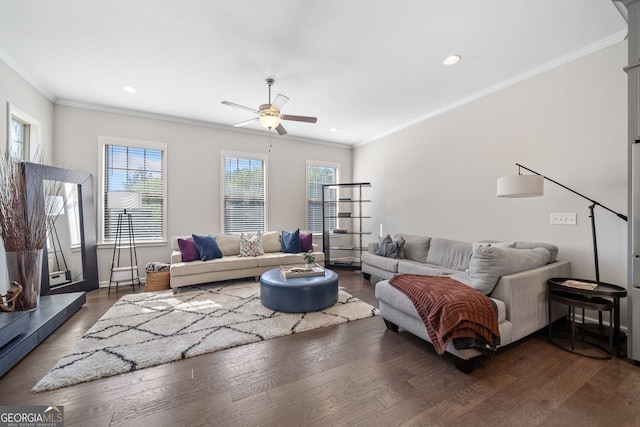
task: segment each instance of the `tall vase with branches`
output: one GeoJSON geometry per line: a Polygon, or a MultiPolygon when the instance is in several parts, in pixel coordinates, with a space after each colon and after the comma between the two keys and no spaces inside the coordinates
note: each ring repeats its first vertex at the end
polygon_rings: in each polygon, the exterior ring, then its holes
{"type": "Polygon", "coordinates": [[[42,263],[42,251],[47,237],[46,216],[46,209],[43,196],[44,188],[30,188],[25,176],[22,163],[11,158],[7,151],[0,159],[0,233],[6,254],[7,266],[10,283],[17,282],[23,287],[23,292],[15,303],[15,309],[21,311],[32,310],[38,307],[39,300],[42,263]]]}

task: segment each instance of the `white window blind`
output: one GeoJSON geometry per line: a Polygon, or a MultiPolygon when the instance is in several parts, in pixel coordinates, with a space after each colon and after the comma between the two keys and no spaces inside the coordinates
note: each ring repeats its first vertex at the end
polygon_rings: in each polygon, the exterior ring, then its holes
{"type": "MultiPolygon", "coordinates": [[[[323,184],[335,184],[338,180],[338,167],[318,164],[307,162],[307,228],[310,232],[321,233],[323,229],[323,211],[322,200],[323,184]]],[[[330,229],[336,228],[336,218],[328,218],[326,226],[330,229]]],[[[327,216],[335,216],[335,204],[328,204],[324,207],[331,210],[331,212],[326,212],[327,216]]]]}
{"type": "Polygon", "coordinates": [[[136,242],[165,240],[165,166],[165,150],[144,147],[108,144],[104,144],[104,192],[103,196],[104,216],[103,241],[114,240],[116,231],[118,216],[123,210],[109,208],[107,193],[114,191],[127,191],[141,193],[142,209],[127,211],[132,214],[132,219],[136,242]]]}
{"type": "Polygon", "coordinates": [[[224,171],[223,207],[224,215],[224,233],[230,233],[264,231],[266,223],[265,206],[265,160],[246,156],[223,155],[224,163],[223,167],[224,171]]]}

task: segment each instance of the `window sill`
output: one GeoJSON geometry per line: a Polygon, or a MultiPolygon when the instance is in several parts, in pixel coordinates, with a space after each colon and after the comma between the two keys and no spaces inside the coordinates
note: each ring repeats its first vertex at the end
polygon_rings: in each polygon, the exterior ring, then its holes
{"type": "MultiPolygon", "coordinates": [[[[136,248],[149,247],[166,247],[170,242],[163,240],[161,241],[136,241],[135,244],[136,248]]],[[[103,249],[107,248],[112,250],[116,242],[103,242],[97,244],[97,249],[103,249]]]]}

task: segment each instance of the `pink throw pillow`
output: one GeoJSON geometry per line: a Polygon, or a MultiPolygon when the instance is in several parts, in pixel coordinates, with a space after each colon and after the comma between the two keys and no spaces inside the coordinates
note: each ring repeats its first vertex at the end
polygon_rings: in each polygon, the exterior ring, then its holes
{"type": "Polygon", "coordinates": [[[190,237],[186,239],[178,239],[178,244],[182,257],[182,262],[188,262],[200,259],[200,256],[192,238],[190,237]]]}
{"type": "Polygon", "coordinates": [[[307,252],[312,249],[312,234],[302,234],[302,232],[299,236],[300,240],[300,248],[301,252],[307,252]]]}

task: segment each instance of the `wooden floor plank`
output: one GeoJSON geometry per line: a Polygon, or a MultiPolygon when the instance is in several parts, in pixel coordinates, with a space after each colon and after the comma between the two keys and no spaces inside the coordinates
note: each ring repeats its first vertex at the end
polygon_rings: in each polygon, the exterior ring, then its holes
{"type": "MultiPolygon", "coordinates": [[[[503,425],[508,426],[637,425],[640,418],[640,367],[624,359],[593,360],[568,353],[548,343],[545,330],[491,357],[481,357],[471,375],[463,374],[454,367],[450,355],[438,356],[431,345],[404,331],[395,334],[386,328],[381,318],[370,318],[225,350],[53,391],[34,394],[29,391],[117,299],[132,290],[123,288],[109,295],[104,289],[89,293],[84,307],[0,379],[0,405],[64,405],[66,426],[154,426],[187,425],[254,426],[304,425],[309,426],[398,426],[503,425]]],[[[356,296],[376,306],[374,287],[357,272],[340,271],[340,285],[356,296]]]]}

